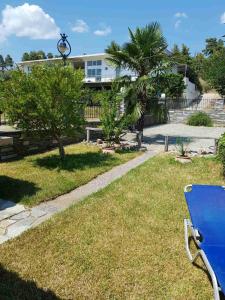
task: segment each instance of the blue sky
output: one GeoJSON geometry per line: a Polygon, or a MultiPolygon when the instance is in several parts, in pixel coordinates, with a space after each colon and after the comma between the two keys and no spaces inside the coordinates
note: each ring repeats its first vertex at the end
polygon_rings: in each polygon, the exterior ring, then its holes
{"type": "Polygon", "coordinates": [[[158,21],[161,25],[170,48],[175,43],[180,44],[184,43],[188,45],[193,53],[201,50],[204,46],[204,42],[207,37],[220,37],[225,34],[225,25],[221,24],[221,19],[225,21],[225,0],[190,0],[186,1],[182,0],[115,0],[111,1],[95,0],[38,0],[34,1],[0,0],[0,53],[4,55],[9,54],[13,57],[15,61],[19,61],[23,52],[34,50],[42,50],[56,54],[56,43],[59,32],[67,32],[72,48],[72,55],[87,53],[92,53],[103,52],[107,45],[113,40],[122,43],[128,40],[128,26],[133,29],[138,26],[143,26],[152,21],[158,21]]]}

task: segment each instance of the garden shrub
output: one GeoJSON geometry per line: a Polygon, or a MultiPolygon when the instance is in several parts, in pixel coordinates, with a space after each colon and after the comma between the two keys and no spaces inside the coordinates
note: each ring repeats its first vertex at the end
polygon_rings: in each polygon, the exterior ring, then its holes
{"type": "Polygon", "coordinates": [[[218,145],[218,157],[222,163],[223,167],[223,173],[225,177],[225,134],[223,134],[219,140],[218,145]]]}
{"type": "Polygon", "coordinates": [[[117,91],[116,87],[112,86],[112,90],[103,96],[102,94],[101,103],[102,111],[100,119],[101,121],[103,132],[104,137],[110,146],[113,142],[119,143],[122,132],[126,129],[131,125],[136,123],[137,117],[134,113],[128,114],[127,112],[123,113],[120,112],[120,106],[123,99],[121,94],[117,91]]]}
{"type": "Polygon", "coordinates": [[[199,126],[212,127],[213,125],[212,119],[211,119],[209,115],[208,115],[204,112],[197,112],[188,118],[187,124],[191,126],[199,126]]]}

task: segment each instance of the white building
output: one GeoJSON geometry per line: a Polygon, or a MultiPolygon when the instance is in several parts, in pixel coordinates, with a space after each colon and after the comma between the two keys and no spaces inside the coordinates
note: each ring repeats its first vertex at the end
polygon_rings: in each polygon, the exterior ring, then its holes
{"type": "MultiPolygon", "coordinates": [[[[85,83],[91,87],[96,87],[94,88],[103,87],[110,87],[113,80],[118,77],[126,75],[132,76],[131,77],[134,81],[137,77],[135,73],[129,70],[121,69],[113,67],[107,59],[108,54],[104,53],[99,53],[97,54],[86,54],[78,56],[70,56],[67,60],[73,65],[75,69],[83,69],[85,76],[85,83]]],[[[29,72],[34,64],[52,63],[53,62],[61,61],[61,58],[55,58],[51,59],[46,59],[31,61],[26,61],[18,63],[18,66],[24,70],[25,72],[29,72]]],[[[198,97],[199,93],[196,89],[195,85],[192,83],[185,77],[184,79],[186,87],[185,91],[183,96],[188,99],[194,99],[198,97]]],[[[173,72],[176,73],[178,72],[177,67],[174,67],[173,72]]]]}

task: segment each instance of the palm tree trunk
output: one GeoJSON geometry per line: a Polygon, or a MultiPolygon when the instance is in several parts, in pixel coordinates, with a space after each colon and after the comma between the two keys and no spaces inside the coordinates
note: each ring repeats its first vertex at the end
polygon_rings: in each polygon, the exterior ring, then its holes
{"type": "Polygon", "coordinates": [[[142,111],[141,116],[138,121],[137,124],[137,129],[138,131],[142,131],[143,133],[144,126],[145,112],[143,112],[142,111]]]}
{"type": "Polygon", "coordinates": [[[139,133],[138,134],[138,146],[140,149],[143,139],[143,133],[145,117],[146,110],[147,100],[146,90],[144,90],[144,92],[140,95],[141,109],[141,115],[137,123],[136,127],[139,133]]]}
{"type": "Polygon", "coordinates": [[[138,133],[137,134],[137,138],[138,148],[141,148],[142,143],[143,139],[143,135],[144,123],[144,114],[143,112],[140,118],[137,123],[137,129],[138,133]]]}

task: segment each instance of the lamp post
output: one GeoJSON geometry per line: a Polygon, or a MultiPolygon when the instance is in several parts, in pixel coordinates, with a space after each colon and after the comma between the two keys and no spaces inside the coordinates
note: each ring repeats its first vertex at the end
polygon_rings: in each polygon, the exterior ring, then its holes
{"type": "Polygon", "coordinates": [[[59,40],[57,44],[57,48],[63,60],[64,66],[66,65],[66,60],[70,54],[71,52],[71,46],[67,39],[68,36],[64,33],[63,34],[59,34],[61,35],[61,39],[59,40]]]}

